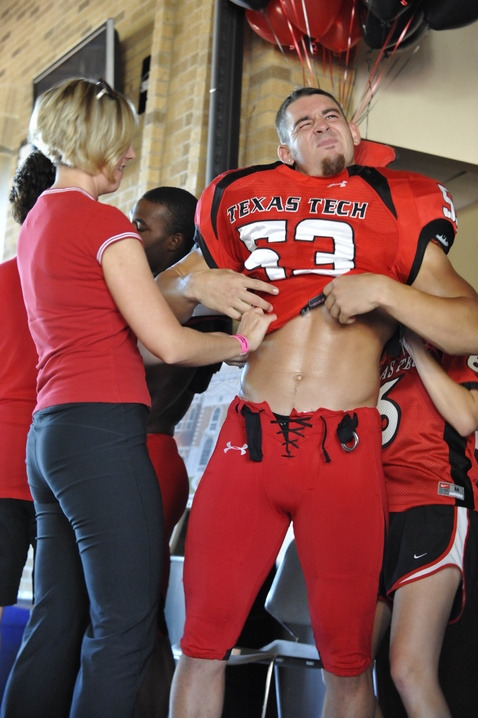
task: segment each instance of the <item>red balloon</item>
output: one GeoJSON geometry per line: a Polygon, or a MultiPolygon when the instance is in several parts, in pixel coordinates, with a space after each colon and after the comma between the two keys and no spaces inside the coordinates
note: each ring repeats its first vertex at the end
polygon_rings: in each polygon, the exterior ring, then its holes
{"type": "Polygon", "coordinates": [[[282,45],[289,46],[293,46],[301,40],[302,36],[302,32],[290,22],[283,12],[281,0],[269,0],[269,2],[263,11],[246,10],[246,17],[249,24],[254,31],[263,39],[274,44],[278,42],[282,45]]]}
{"type": "Polygon", "coordinates": [[[356,0],[343,0],[339,13],[328,32],[318,38],[321,45],[335,53],[342,53],[355,46],[360,40],[362,36],[362,29],[358,9],[358,4],[356,0]]]}
{"type": "Polygon", "coordinates": [[[284,11],[289,20],[296,26],[306,35],[316,38],[324,34],[329,30],[339,11],[343,0],[283,0],[284,11]]]}

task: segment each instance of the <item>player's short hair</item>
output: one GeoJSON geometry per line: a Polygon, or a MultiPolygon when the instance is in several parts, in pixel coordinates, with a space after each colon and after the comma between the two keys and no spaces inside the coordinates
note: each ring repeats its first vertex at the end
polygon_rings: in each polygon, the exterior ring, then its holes
{"type": "Polygon", "coordinates": [[[286,117],[286,111],[291,104],[302,97],[314,95],[323,95],[330,98],[337,106],[344,117],[346,116],[340,104],[332,94],[318,88],[310,87],[301,87],[294,90],[282,103],[277,112],[275,123],[280,142],[283,144],[287,144],[289,140],[289,134],[286,117]]]}
{"type": "Polygon", "coordinates": [[[178,187],[164,186],[160,186],[147,191],[141,198],[150,202],[164,206],[169,210],[168,227],[168,234],[181,233],[184,238],[183,246],[185,255],[193,246],[194,242],[195,224],[194,220],[197,201],[196,197],[186,190],[178,187]]]}
{"type": "Polygon", "coordinates": [[[96,81],[83,78],[74,78],[65,81],[44,92],[36,101],[30,122],[29,133],[31,143],[38,148],[56,165],[65,165],[77,168],[92,174],[104,170],[109,178],[113,180],[113,172],[118,162],[130,146],[137,124],[137,114],[132,104],[122,94],[115,91],[103,80],[96,81]]]}

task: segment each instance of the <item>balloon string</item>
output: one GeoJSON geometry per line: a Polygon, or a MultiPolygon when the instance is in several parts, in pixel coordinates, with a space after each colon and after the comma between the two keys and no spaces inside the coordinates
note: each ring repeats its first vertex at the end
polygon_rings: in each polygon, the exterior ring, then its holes
{"type": "MultiPolygon", "coordinates": [[[[266,9],[260,9],[259,12],[261,12],[263,15],[271,33],[274,38],[276,44],[280,50],[286,61],[289,62],[289,58],[288,58],[273,26],[267,14],[266,9]]],[[[294,38],[293,34],[292,27],[289,22],[289,29],[291,33],[291,38],[294,38]]],[[[296,50],[298,52],[297,47],[296,50]]]]}
{"type": "MultiPolygon", "coordinates": [[[[395,75],[391,79],[387,86],[388,88],[392,82],[398,77],[412,59],[414,54],[419,50],[421,44],[417,44],[412,53],[404,63],[400,67],[395,75]]],[[[369,107],[367,111],[367,117],[370,112],[375,106],[377,100],[375,97],[375,100],[369,107]]],[[[389,73],[389,75],[393,71],[397,63],[396,59],[394,63],[389,73]]]]}
{"type": "Polygon", "coordinates": [[[354,26],[358,0],[353,0],[351,8],[347,41],[347,48],[345,56],[345,66],[342,85],[343,89],[342,95],[338,95],[341,102],[345,109],[347,107],[350,99],[350,94],[352,90],[352,83],[351,78],[348,78],[352,51],[352,31],[354,26]]]}
{"type": "MultiPolygon", "coordinates": [[[[310,80],[310,85],[313,86],[315,80],[318,85],[318,80],[317,75],[314,71],[312,67],[311,60],[311,56],[308,54],[304,35],[301,39],[304,50],[304,55],[306,59],[309,70],[310,80]]],[[[311,45],[310,48],[311,50],[311,45]]]]}
{"type": "MultiPolygon", "coordinates": [[[[320,45],[320,39],[315,42],[311,36],[309,16],[305,0],[300,0],[305,20],[309,47],[307,48],[306,38],[303,34],[298,42],[284,0],[279,0],[280,5],[291,36],[290,49],[296,52],[302,68],[303,84],[320,87],[319,79],[310,60],[319,54],[319,47],[322,51],[322,74],[330,74],[330,82],[333,89],[335,88],[333,53],[320,45]]],[[[352,92],[354,78],[349,71],[353,48],[352,43],[352,32],[357,11],[358,0],[352,0],[348,31],[347,44],[345,55],[345,66],[343,76],[338,82],[338,94],[339,100],[344,107],[348,106],[352,92]]],[[[260,9],[277,45],[287,60],[287,56],[267,13],[267,8],[260,9]]],[[[294,14],[292,20],[296,19],[300,23],[297,5],[293,2],[292,7],[294,14]]]]}
{"type": "Polygon", "coordinates": [[[349,72],[349,68],[347,66],[344,75],[344,88],[342,104],[345,112],[347,114],[353,90],[355,78],[355,73],[349,72]]]}
{"type": "Polygon", "coordinates": [[[277,45],[285,56],[282,45],[269,18],[267,14],[266,9],[261,9],[260,11],[264,16],[266,22],[272,34],[277,45]]]}
{"type": "Polygon", "coordinates": [[[347,71],[349,60],[350,53],[352,46],[352,31],[355,19],[356,11],[357,0],[353,0],[351,10],[349,25],[347,43],[347,47],[345,60],[346,70],[347,71]]]}
{"type": "Polygon", "coordinates": [[[379,66],[383,59],[391,60],[394,56],[407,33],[413,20],[413,16],[411,16],[405,25],[398,38],[391,52],[387,54],[387,48],[390,43],[398,21],[397,17],[392,24],[385,41],[377,57],[374,65],[369,75],[367,88],[365,90],[360,101],[358,109],[354,112],[352,121],[359,123],[363,118],[364,111],[375,95],[388,68],[389,62],[387,66],[383,66],[379,73],[379,66]]]}
{"type": "MultiPolygon", "coordinates": [[[[299,46],[294,28],[286,14],[283,0],[280,0],[280,2],[291,38],[290,49],[295,49],[302,67],[303,83],[304,85],[313,83],[314,75],[303,37],[301,39],[302,51],[299,46]],[[306,79],[305,64],[307,64],[310,76],[309,82],[306,79]],[[305,63],[303,57],[304,57],[306,61],[305,63]]],[[[285,59],[289,61],[282,45],[273,26],[267,13],[267,8],[259,10],[263,15],[272,35],[273,35],[276,44],[282,53],[285,59]]]]}
{"type": "MultiPolygon", "coordinates": [[[[310,25],[308,15],[308,11],[305,4],[305,0],[301,0],[302,7],[306,26],[306,28],[307,34],[310,38],[312,34],[310,30],[310,25]]],[[[299,19],[295,4],[293,5],[295,16],[298,20],[299,19]]],[[[299,25],[299,22],[295,24],[299,25]]]]}
{"type": "Polygon", "coordinates": [[[396,18],[392,24],[382,47],[377,55],[377,57],[368,77],[367,87],[363,94],[358,108],[353,115],[352,121],[357,122],[361,116],[365,108],[372,98],[375,90],[375,85],[373,81],[377,74],[380,63],[385,55],[385,51],[394,33],[398,21],[396,18]]]}
{"type": "Polygon", "coordinates": [[[297,38],[292,24],[287,16],[285,4],[284,0],[280,0],[280,5],[287,23],[288,28],[291,34],[293,45],[296,51],[302,66],[303,72],[304,84],[311,84],[314,78],[314,75],[303,37],[301,38],[301,42],[304,52],[303,56],[306,62],[302,59],[302,53],[297,41],[297,38]],[[309,72],[309,83],[306,83],[305,78],[305,63],[307,64],[307,68],[309,72]]]}
{"type": "MultiPolygon", "coordinates": [[[[312,86],[314,79],[318,87],[320,85],[318,81],[317,73],[314,73],[309,58],[313,56],[313,49],[308,12],[305,4],[305,0],[301,0],[302,8],[304,16],[306,28],[306,33],[309,40],[309,55],[305,46],[305,39],[302,35],[302,41],[309,69],[311,84],[312,86]]],[[[297,9],[295,4],[292,5],[295,18],[299,21],[296,23],[297,27],[300,23],[298,15],[297,9]]],[[[281,5],[286,16],[286,10],[283,3],[283,0],[281,0],[281,5]]]]}

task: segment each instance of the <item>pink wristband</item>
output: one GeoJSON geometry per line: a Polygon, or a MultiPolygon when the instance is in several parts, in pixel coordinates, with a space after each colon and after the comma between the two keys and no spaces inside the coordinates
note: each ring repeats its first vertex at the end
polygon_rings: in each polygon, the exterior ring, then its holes
{"type": "Polygon", "coordinates": [[[231,336],[238,340],[241,346],[241,350],[240,354],[243,355],[248,353],[249,351],[249,343],[247,339],[244,335],[235,334],[231,335],[231,336]]]}

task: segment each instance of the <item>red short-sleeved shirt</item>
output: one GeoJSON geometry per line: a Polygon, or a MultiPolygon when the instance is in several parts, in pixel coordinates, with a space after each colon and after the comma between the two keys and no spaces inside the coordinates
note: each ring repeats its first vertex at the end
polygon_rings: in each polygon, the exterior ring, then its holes
{"type": "Polygon", "coordinates": [[[151,404],[145,380],[144,366],[138,350],[136,338],[118,310],[106,285],[101,265],[103,252],[112,243],[127,238],[141,239],[135,228],[119,209],[97,201],[87,193],[77,188],[47,190],[42,194],[22,225],[18,246],[18,265],[31,333],[38,351],[38,399],[36,409],[69,402],[134,402],[151,404]]]}
{"type": "Polygon", "coordinates": [[[32,500],[27,481],[25,459],[26,438],[30,426],[32,413],[36,402],[36,373],[37,353],[29,331],[26,311],[24,305],[16,257],[0,264],[0,305],[1,309],[0,354],[2,359],[0,363],[0,498],[32,500]]]}

